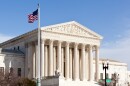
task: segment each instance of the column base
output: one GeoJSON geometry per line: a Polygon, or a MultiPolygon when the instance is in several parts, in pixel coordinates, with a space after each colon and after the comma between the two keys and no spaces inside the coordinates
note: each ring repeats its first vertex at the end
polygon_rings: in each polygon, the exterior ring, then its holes
{"type": "Polygon", "coordinates": [[[81,80],[84,82],[88,82],[88,80],[86,79],[81,80]]]}
{"type": "Polygon", "coordinates": [[[87,80],[90,82],[94,82],[94,80],[87,80]]]}
{"type": "Polygon", "coordinates": [[[75,81],[79,81],[81,80],[77,78],[75,79],[73,80],[75,81]]]}
{"type": "Polygon", "coordinates": [[[41,79],[44,79],[46,77],[41,77],[41,79]]]}
{"type": "Polygon", "coordinates": [[[60,74],[59,79],[65,79],[63,75],[61,75],[60,74]]]}
{"type": "Polygon", "coordinates": [[[64,80],[68,81],[72,81],[72,79],[70,78],[68,78],[64,80]]]}

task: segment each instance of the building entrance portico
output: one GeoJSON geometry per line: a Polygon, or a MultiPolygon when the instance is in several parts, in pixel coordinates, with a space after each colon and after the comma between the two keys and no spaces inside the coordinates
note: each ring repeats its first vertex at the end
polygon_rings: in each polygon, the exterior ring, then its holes
{"type": "MultiPolygon", "coordinates": [[[[44,56],[44,60],[41,60],[41,75],[42,77],[53,76],[55,75],[55,71],[58,69],[60,73],[60,75],[64,77],[65,79],[78,80],[94,80],[93,66],[93,52],[96,52],[97,54],[98,49],[97,51],[98,47],[96,45],[92,45],[79,43],[69,42],[56,40],[44,39],[41,45],[41,49],[43,53],[44,51],[44,55],[41,56],[44,56]]],[[[33,62],[33,68],[36,68],[35,61],[36,63],[36,56],[35,56],[32,62],[33,62]]],[[[33,69],[33,73],[29,72],[32,74],[33,74],[33,78],[34,78],[38,75],[34,72],[37,70],[33,69]]],[[[29,45],[33,47],[38,45],[37,44],[35,45],[29,45]]],[[[98,55],[96,55],[97,57],[96,61],[99,60],[98,57],[98,55]]],[[[98,74],[95,76],[98,77],[98,74]]],[[[31,53],[34,55],[36,54],[31,53]]],[[[28,49],[30,49],[29,47],[28,49]]],[[[35,49],[34,51],[36,51],[35,49]]]]}

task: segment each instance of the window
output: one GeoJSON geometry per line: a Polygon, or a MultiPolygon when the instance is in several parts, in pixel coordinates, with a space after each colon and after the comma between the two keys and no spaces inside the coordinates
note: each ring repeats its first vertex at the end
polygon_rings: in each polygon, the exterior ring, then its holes
{"type": "Polygon", "coordinates": [[[4,75],[4,67],[0,67],[0,73],[3,73],[4,75]]]}
{"type": "Polygon", "coordinates": [[[103,73],[100,73],[100,79],[103,79],[103,73]]]}
{"type": "Polygon", "coordinates": [[[18,51],[20,49],[19,45],[18,47],[18,51]]]}
{"type": "Polygon", "coordinates": [[[21,76],[21,68],[18,68],[18,69],[17,73],[20,78],[21,76]]]}

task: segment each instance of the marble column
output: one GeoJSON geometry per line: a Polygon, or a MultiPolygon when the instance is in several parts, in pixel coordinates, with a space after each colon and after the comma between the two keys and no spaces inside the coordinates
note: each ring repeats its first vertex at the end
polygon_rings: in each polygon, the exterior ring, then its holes
{"type": "Polygon", "coordinates": [[[49,76],[53,76],[53,40],[49,40],[49,76]]]}
{"type": "Polygon", "coordinates": [[[77,55],[79,59],[79,79],[82,80],[82,72],[81,59],[81,49],[78,49],[77,55]]]}
{"type": "Polygon", "coordinates": [[[72,79],[72,49],[70,47],[69,52],[70,52],[69,55],[69,78],[72,79]]]}
{"type": "Polygon", "coordinates": [[[65,63],[66,61],[65,66],[65,71],[66,75],[65,73],[66,77],[64,78],[68,79],[69,77],[69,42],[66,42],[65,53],[65,63]]]}
{"type": "Polygon", "coordinates": [[[33,47],[33,78],[36,78],[36,54],[35,49],[36,51],[35,47],[36,48],[34,44],[33,47]]]}
{"type": "Polygon", "coordinates": [[[25,56],[25,77],[28,77],[28,43],[26,43],[25,46],[25,53],[26,51],[25,56]]]}
{"type": "Polygon", "coordinates": [[[40,71],[41,75],[41,78],[45,77],[44,76],[44,40],[42,40],[41,43],[41,73],[40,71]]]}
{"type": "Polygon", "coordinates": [[[61,51],[61,76],[64,76],[64,48],[62,46],[61,51]]]}
{"type": "Polygon", "coordinates": [[[88,47],[85,52],[86,52],[85,56],[86,64],[85,62],[86,68],[86,79],[89,80],[89,64],[88,51],[88,47]]]}
{"type": "Polygon", "coordinates": [[[82,69],[82,74],[81,72],[82,76],[82,79],[80,79],[84,81],[86,77],[85,78],[86,74],[85,76],[86,73],[85,68],[86,70],[85,65],[86,62],[85,57],[85,44],[82,44],[81,53],[81,63],[82,61],[81,65],[82,69]]]}
{"type": "Polygon", "coordinates": [[[31,67],[31,53],[32,55],[31,43],[28,43],[28,57],[27,55],[28,61],[28,78],[31,79],[31,72],[33,71],[30,71],[31,67]]]}
{"type": "Polygon", "coordinates": [[[45,47],[45,57],[44,64],[45,62],[44,67],[44,72],[45,74],[43,75],[48,76],[48,49],[46,45],[45,47]]]}
{"type": "Polygon", "coordinates": [[[28,68],[28,78],[31,79],[31,73],[30,69],[31,65],[31,60],[30,62],[31,58],[31,47],[30,43],[28,43],[28,47],[27,52],[28,50],[28,57],[27,55],[28,59],[28,66],[27,64],[28,68]]]}
{"type": "Polygon", "coordinates": [[[56,66],[56,47],[53,47],[53,59],[54,57],[53,62],[53,72],[55,76],[56,66]]]}
{"type": "Polygon", "coordinates": [[[36,62],[36,78],[38,78],[38,69],[37,64],[38,66],[38,59],[37,61],[38,55],[38,45],[39,44],[35,43],[35,50],[36,56],[35,54],[36,62]]]}
{"type": "Polygon", "coordinates": [[[28,47],[29,51],[28,50],[29,57],[28,55],[29,58],[28,59],[29,63],[28,61],[29,68],[28,69],[29,73],[29,77],[27,78],[32,79],[33,77],[33,59],[35,55],[34,56],[35,51],[35,47],[32,41],[30,44],[29,42],[29,49],[28,47]]]}
{"type": "Polygon", "coordinates": [[[99,46],[96,46],[95,59],[95,66],[96,70],[95,68],[96,72],[95,70],[96,74],[96,81],[100,80],[99,79],[99,46]]]}
{"type": "Polygon", "coordinates": [[[57,67],[60,73],[61,74],[62,74],[61,71],[62,71],[61,66],[62,66],[61,61],[61,41],[58,41],[58,47],[57,56],[57,60],[58,62],[57,67]]]}
{"type": "Polygon", "coordinates": [[[94,80],[94,76],[93,67],[93,57],[92,53],[93,55],[92,50],[92,45],[90,45],[89,48],[89,63],[90,61],[89,68],[90,72],[89,73],[90,75],[89,80],[92,81],[94,80]]]}
{"type": "Polygon", "coordinates": [[[72,50],[72,79],[75,80],[75,69],[73,68],[75,68],[74,55],[74,47],[72,50]]]}
{"type": "Polygon", "coordinates": [[[79,80],[79,57],[77,55],[78,48],[78,44],[76,42],[74,45],[74,80],[79,80]]]}

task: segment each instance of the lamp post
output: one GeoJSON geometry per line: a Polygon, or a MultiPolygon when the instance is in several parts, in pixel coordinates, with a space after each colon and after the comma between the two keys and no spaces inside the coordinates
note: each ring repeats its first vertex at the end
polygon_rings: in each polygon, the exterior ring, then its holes
{"type": "Polygon", "coordinates": [[[105,63],[104,60],[102,64],[103,66],[103,70],[105,70],[105,86],[107,86],[106,81],[106,70],[108,70],[109,66],[108,68],[109,64],[108,59],[105,63]]]}

